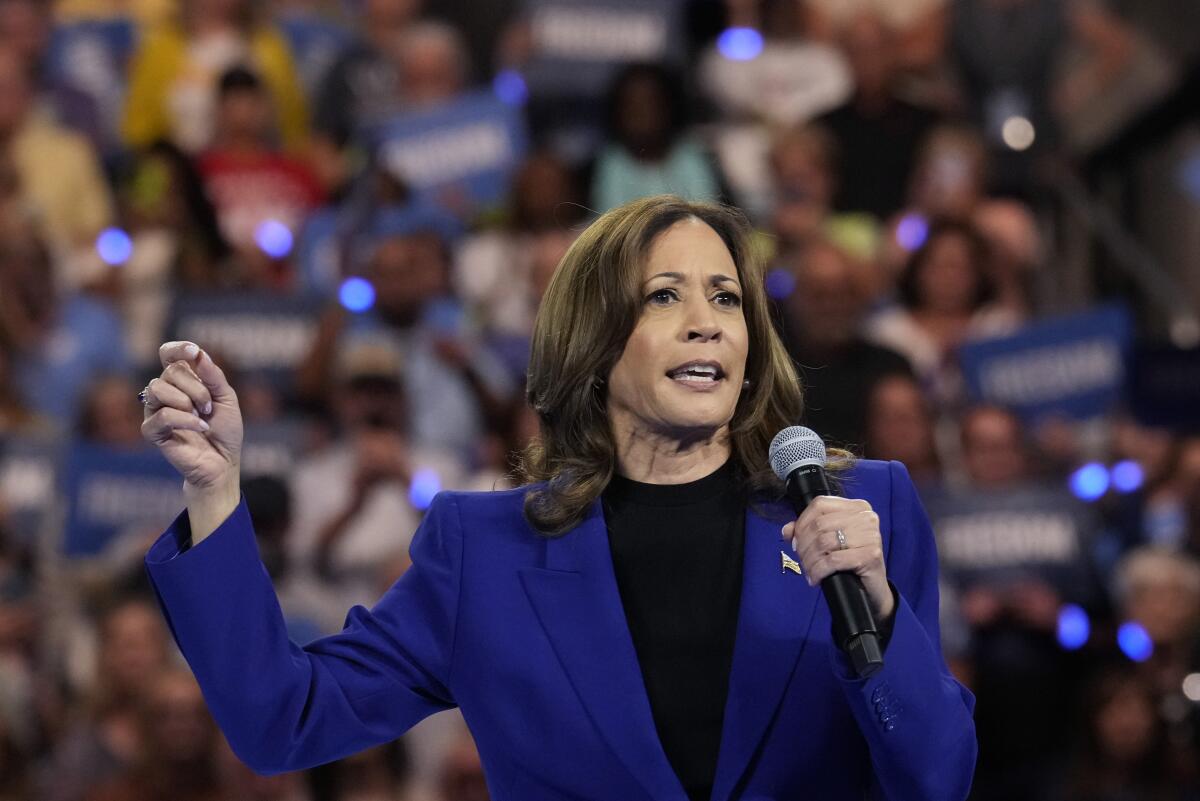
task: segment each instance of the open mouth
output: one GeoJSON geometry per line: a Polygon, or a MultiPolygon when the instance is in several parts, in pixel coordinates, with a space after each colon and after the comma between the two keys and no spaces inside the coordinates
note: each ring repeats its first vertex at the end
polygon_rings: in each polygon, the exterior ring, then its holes
{"type": "Polygon", "coordinates": [[[667,371],[666,375],[673,380],[699,386],[714,385],[725,378],[725,374],[718,363],[712,362],[690,362],[667,371]]]}

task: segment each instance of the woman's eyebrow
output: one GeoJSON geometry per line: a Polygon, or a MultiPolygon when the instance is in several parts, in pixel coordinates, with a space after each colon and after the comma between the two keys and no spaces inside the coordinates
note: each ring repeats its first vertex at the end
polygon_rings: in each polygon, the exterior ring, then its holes
{"type": "MultiPolygon", "coordinates": [[[[647,279],[643,284],[647,284],[656,278],[663,277],[670,278],[674,283],[679,283],[685,281],[685,276],[678,272],[670,271],[656,274],[647,279]]],[[[732,283],[737,287],[738,283],[735,279],[723,274],[713,274],[708,277],[708,282],[711,286],[723,283],[732,283]]]]}

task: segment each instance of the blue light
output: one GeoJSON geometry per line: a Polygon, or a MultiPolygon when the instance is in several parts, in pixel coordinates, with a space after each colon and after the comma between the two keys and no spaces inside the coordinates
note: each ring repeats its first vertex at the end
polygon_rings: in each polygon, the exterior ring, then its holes
{"type": "Polygon", "coordinates": [[[132,241],[128,234],[119,228],[108,228],[100,233],[96,241],[96,250],[102,261],[109,266],[118,266],[124,264],[131,257],[133,249],[132,241]]]}
{"type": "Polygon", "coordinates": [[[758,31],[752,28],[742,28],[736,27],[727,29],[720,34],[717,40],[717,46],[720,53],[727,59],[739,61],[746,61],[755,59],[760,55],[763,49],[763,37],[758,31]]]}
{"type": "Polygon", "coordinates": [[[293,244],[293,234],[285,224],[276,220],[266,220],[259,224],[255,231],[255,241],[259,248],[270,257],[278,259],[286,257],[291,251],[293,244]]]}
{"type": "Polygon", "coordinates": [[[441,490],[440,479],[436,471],[428,468],[420,468],[414,472],[409,491],[409,499],[414,508],[422,510],[427,509],[431,504],[435,495],[441,490]]]}
{"type": "Polygon", "coordinates": [[[1122,652],[1130,659],[1137,662],[1143,662],[1150,658],[1153,652],[1153,643],[1147,632],[1139,623],[1130,621],[1123,624],[1119,627],[1117,635],[1118,644],[1122,652]]]}
{"type": "Polygon", "coordinates": [[[373,285],[368,281],[360,277],[352,277],[345,280],[339,288],[339,300],[342,306],[351,312],[360,313],[369,309],[373,306],[375,299],[375,291],[373,285]]]}
{"type": "Polygon", "coordinates": [[[1144,470],[1138,462],[1131,460],[1124,460],[1113,466],[1110,473],[1113,488],[1120,493],[1132,493],[1142,486],[1144,479],[1144,470]]]}
{"type": "Polygon", "coordinates": [[[1090,635],[1090,621],[1086,611],[1077,605],[1067,604],[1060,609],[1057,625],[1057,640],[1063,648],[1069,650],[1076,650],[1082,647],[1087,641],[1090,635]]]}
{"type": "Polygon", "coordinates": [[[785,268],[774,268],[769,271],[765,279],[765,287],[768,295],[773,299],[781,300],[790,296],[794,290],[796,281],[794,274],[785,268]]]}
{"type": "Polygon", "coordinates": [[[519,71],[509,69],[498,72],[493,80],[493,90],[498,99],[510,106],[521,106],[527,101],[528,91],[526,83],[519,71]]]}
{"type": "Polygon", "coordinates": [[[1108,471],[1105,466],[1099,463],[1088,463],[1077,469],[1071,476],[1069,480],[1070,489],[1077,498],[1086,501],[1094,501],[1104,495],[1109,486],[1110,479],[1108,471]]]}
{"type": "Polygon", "coordinates": [[[921,214],[911,213],[903,216],[897,225],[895,234],[896,240],[903,249],[910,252],[916,250],[922,246],[927,238],[929,226],[927,221],[921,214]]]}

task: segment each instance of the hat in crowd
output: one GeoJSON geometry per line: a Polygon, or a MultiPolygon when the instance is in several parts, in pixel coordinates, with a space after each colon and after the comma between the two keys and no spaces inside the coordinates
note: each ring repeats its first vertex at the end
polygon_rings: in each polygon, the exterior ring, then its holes
{"type": "Polygon", "coordinates": [[[349,383],[365,379],[375,379],[399,383],[403,380],[404,362],[404,354],[396,342],[382,337],[355,337],[346,342],[339,348],[335,361],[335,376],[339,383],[349,383]]]}

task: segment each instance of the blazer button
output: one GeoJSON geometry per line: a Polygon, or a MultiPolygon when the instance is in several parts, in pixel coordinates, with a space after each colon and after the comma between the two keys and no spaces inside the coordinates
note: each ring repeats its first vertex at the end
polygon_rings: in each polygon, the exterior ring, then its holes
{"type": "Polygon", "coordinates": [[[890,720],[885,723],[883,727],[885,731],[890,732],[894,730],[895,726],[894,721],[890,720]]]}
{"type": "Polygon", "coordinates": [[[877,687],[872,694],[872,701],[877,704],[881,701],[882,697],[882,692],[881,688],[877,687]]]}

